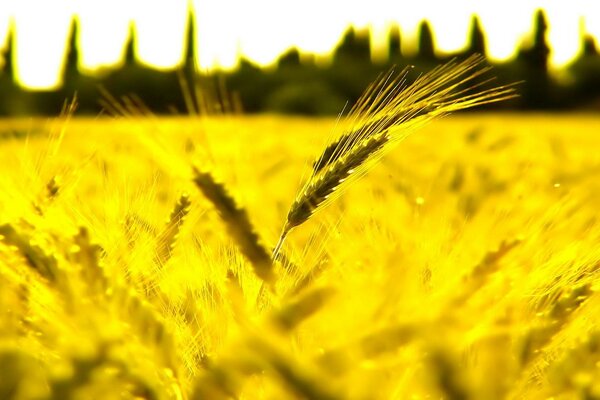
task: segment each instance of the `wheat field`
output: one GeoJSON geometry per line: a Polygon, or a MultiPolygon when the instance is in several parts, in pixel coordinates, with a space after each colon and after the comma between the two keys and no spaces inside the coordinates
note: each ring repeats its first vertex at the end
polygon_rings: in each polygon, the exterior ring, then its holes
{"type": "Polygon", "coordinates": [[[600,118],[591,115],[477,114],[458,114],[436,120],[402,142],[332,204],[289,234],[266,280],[227,222],[227,212],[248,217],[259,251],[274,249],[289,207],[336,124],[336,120],[278,116],[164,117],[101,119],[6,120],[0,128],[0,399],[600,399],[600,348],[598,279],[600,263],[600,137],[600,118]],[[210,172],[212,190],[236,203],[220,210],[194,180],[193,167],[210,172]]]}

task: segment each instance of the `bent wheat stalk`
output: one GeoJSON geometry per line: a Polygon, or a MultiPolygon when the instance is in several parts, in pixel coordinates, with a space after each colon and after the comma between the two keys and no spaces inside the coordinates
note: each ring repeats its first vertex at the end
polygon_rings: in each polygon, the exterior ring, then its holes
{"type": "Polygon", "coordinates": [[[364,175],[386,153],[407,136],[433,119],[455,111],[504,100],[517,96],[512,85],[481,89],[490,79],[480,82],[475,80],[490,70],[490,66],[485,66],[483,56],[474,55],[461,62],[451,61],[419,77],[409,85],[405,84],[409,68],[397,73],[393,70],[384,75],[369,87],[350,111],[346,121],[347,128],[327,146],[313,164],[312,173],[297,195],[288,212],[287,218],[272,255],[276,259],[285,239],[292,229],[304,223],[316,212],[338,197],[349,184],[364,175]]]}

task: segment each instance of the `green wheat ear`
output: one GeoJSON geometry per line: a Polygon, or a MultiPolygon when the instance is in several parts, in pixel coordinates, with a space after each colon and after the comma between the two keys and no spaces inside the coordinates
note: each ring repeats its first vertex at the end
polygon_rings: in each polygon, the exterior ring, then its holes
{"type": "Polygon", "coordinates": [[[482,90],[475,79],[489,71],[490,67],[484,65],[484,57],[476,55],[461,62],[451,61],[419,77],[410,85],[405,84],[408,68],[397,74],[392,70],[370,86],[352,109],[347,118],[349,128],[345,130],[326,147],[313,164],[312,174],[297,194],[288,212],[286,220],[273,254],[273,259],[277,257],[285,239],[292,229],[302,224],[336,198],[348,187],[350,182],[357,180],[376,164],[379,159],[410,134],[435,118],[455,111],[511,98],[515,96],[514,88],[510,86],[501,86],[482,90]]]}

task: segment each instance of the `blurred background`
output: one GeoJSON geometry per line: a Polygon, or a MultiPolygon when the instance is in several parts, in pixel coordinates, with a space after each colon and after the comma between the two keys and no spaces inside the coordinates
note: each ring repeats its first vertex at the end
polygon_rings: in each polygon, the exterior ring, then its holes
{"type": "Polygon", "coordinates": [[[502,2],[489,0],[419,1],[327,1],[309,0],[301,2],[272,0],[0,0],[0,116],[57,115],[66,99],[77,93],[80,113],[96,115],[102,110],[100,99],[109,93],[118,98],[124,96],[144,104],[155,113],[185,113],[189,106],[189,99],[200,86],[196,97],[206,110],[218,104],[229,109],[248,113],[271,112],[311,115],[333,115],[339,113],[346,103],[353,103],[370,82],[393,65],[399,68],[414,64],[414,76],[454,57],[462,58],[474,53],[483,53],[494,69],[498,84],[521,81],[518,99],[487,107],[517,110],[600,110],[600,1],[529,0],[502,2]]]}

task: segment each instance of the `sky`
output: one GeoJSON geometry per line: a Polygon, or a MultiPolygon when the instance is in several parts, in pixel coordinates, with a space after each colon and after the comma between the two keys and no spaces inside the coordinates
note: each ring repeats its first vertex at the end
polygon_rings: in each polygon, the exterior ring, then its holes
{"type": "Polygon", "coordinates": [[[198,65],[202,70],[235,68],[241,55],[263,66],[272,65],[282,53],[292,47],[298,48],[302,54],[313,54],[325,63],[349,25],[370,29],[373,60],[385,58],[387,34],[393,23],[400,25],[403,53],[408,55],[417,52],[417,29],[422,20],[428,20],[432,27],[436,52],[444,55],[466,47],[471,18],[474,14],[479,17],[486,35],[487,55],[495,62],[507,61],[515,56],[519,46],[531,40],[535,9],[544,8],[549,25],[547,40],[551,45],[550,64],[555,71],[562,69],[580,53],[582,34],[592,35],[600,45],[600,0],[504,0],[422,0],[418,1],[386,0],[357,1],[351,0],[305,0],[301,2],[286,0],[0,0],[0,47],[6,47],[9,29],[12,25],[15,38],[14,67],[18,84],[31,89],[54,89],[61,85],[64,58],[73,19],[79,24],[80,69],[86,73],[97,73],[107,68],[116,68],[123,63],[124,48],[133,26],[136,38],[135,49],[137,59],[144,64],[160,69],[172,69],[182,64],[189,9],[193,8],[196,23],[198,65]]]}

